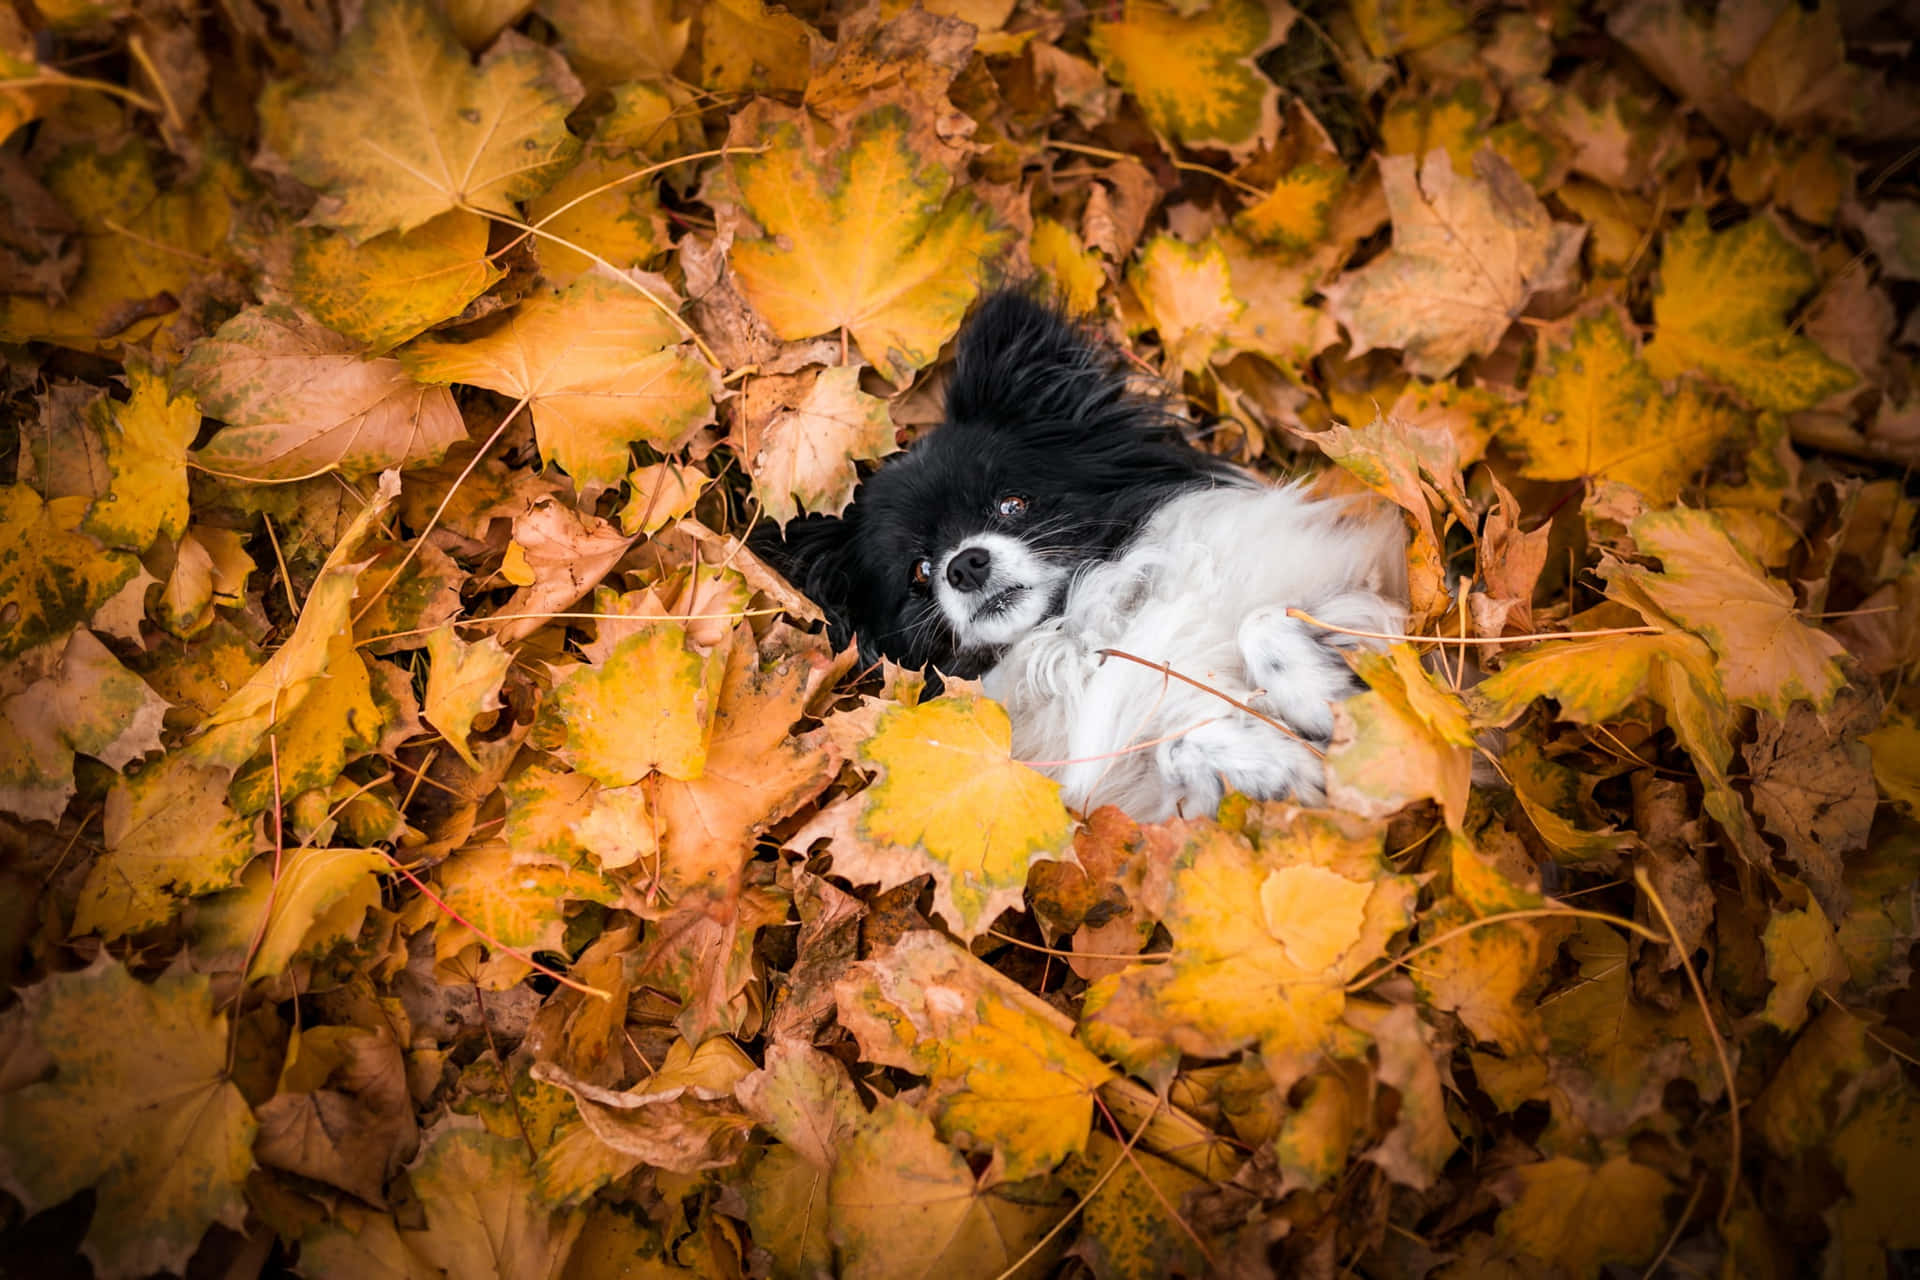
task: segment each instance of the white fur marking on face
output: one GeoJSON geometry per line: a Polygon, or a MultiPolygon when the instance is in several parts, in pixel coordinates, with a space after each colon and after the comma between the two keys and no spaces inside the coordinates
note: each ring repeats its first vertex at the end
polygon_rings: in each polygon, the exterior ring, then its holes
{"type": "Polygon", "coordinates": [[[1016,537],[989,531],[968,538],[939,560],[934,577],[934,597],[964,650],[1005,646],[1020,638],[1048,616],[1067,571],[1040,558],[1016,537]],[[955,557],[975,547],[986,552],[992,561],[987,583],[981,590],[970,593],[957,592],[946,579],[947,567],[955,557]]]}

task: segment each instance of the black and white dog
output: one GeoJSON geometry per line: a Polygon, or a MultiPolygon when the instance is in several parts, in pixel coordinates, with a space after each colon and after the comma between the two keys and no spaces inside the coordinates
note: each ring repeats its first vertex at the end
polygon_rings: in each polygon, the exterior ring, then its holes
{"type": "Polygon", "coordinates": [[[864,481],[843,518],[806,516],[759,545],[766,557],[824,609],[836,644],[858,643],[865,657],[974,678],[1010,712],[1014,753],[1061,781],[1064,801],[1082,813],[1111,802],[1140,821],[1213,814],[1226,788],[1258,798],[1322,799],[1320,756],[1333,727],[1331,704],[1359,689],[1340,649],[1363,642],[1289,618],[1289,605],[1351,630],[1398,634],[1406,624],[1404,535],[1399,522],[1269,483],[1187,445],[1162,399],[1137,387],[1115,352],[1021,292],[1000,292],[983,303],[960,337],[944,423],[864,481]],[[1110,648],[1163,664],[1292,727],[1296,739],[1205,691],[1137,663],[1102,656],[1110,648]]]}

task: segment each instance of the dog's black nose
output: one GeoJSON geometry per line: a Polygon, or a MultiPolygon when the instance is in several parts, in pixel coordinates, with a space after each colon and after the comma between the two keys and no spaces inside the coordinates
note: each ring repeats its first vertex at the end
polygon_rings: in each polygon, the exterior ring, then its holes
{"type": "Polygon", "coordinates": [[[970,547],[954,555],[949,562],[946,571],[946,578],[953,588],[965,594],[980,590],[987,582],[992,564],[989,552],[982,547],[970,547]]]}

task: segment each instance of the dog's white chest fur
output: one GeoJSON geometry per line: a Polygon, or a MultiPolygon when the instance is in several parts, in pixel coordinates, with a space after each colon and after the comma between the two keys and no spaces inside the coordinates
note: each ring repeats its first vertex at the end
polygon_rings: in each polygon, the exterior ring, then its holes
{"type": "Polygon", "coordinates": [[[1016,641],[982,680],[986,692],[1006,706],[1013,723],[1013,753],[1061,781],[1065,803],[1080,813],[1113,803],[1141,822],[1214,813],[1227,787],[1257,798],[1292,797],[1311,804],[1324,796],[1321,760],[1314,750],[1203,690],[1099,650],[1116,649],[1162,664],[1246,703],[1322,747],[1332,730],[1331,703],[1354,690],[1341,648],[1368,643],[1326,632],[1285,615],[1289,606],[1355,630],[1398,634],[1405,626],[1404,537],[1397,520],[1365,519],[1344,504],[1309,500],[1297,487],[1268,488],[1251,481],[1186,494],[1168,503],[1116,559],[1086,569],[1073,580],[1061,612],[1016,641]]]}

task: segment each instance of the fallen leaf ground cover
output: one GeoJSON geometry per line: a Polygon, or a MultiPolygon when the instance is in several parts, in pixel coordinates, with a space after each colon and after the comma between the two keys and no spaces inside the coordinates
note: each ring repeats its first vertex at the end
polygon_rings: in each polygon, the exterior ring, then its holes
{"type": "Polygon", "coordinates": [[[1910,1275],[1920,1251],[1920,681],[1920,75],[1897,6],[1756,0],[1537,3],[951,0],[769,6],[758,0],[33,0],[0,13],[0,976],[0,1260],[9,1274],[411,1276],[1778,1276],[1910,1275]],[[1031,279],[1179,393],[1203,448],[1399,508],[1408,528],[1413,634],[1356,663],[1368,689],[1338,708],[1326,810],[1230,801],[1218,818],[1140,826],[1114,811],[1069,814],[986,698],[831,652],[814,609],[746,549],[751,528],[846,505],[858,476],[936,420],[951,338],[983,289],[1031,279]]]}

